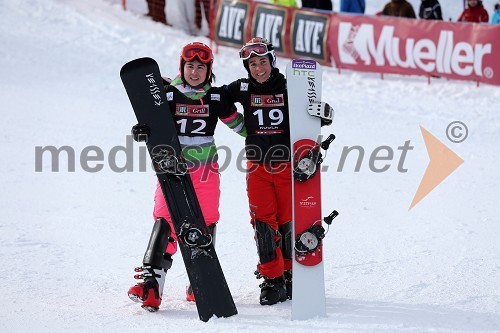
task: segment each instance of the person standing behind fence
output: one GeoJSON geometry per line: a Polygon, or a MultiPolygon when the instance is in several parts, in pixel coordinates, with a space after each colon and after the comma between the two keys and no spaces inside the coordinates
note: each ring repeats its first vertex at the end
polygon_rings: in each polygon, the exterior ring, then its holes
{"type": "Polygon", "coordinates": [[[332,11],[333,9],[332,3],[331,0],[302,0],[302,8],[307,8],[325,10],[332,11]]]}
{"type": "Polygon", "coordinates": [[[192,36],[196,36],[198,34],[198,30],[196,25],[195,8],[195,0],[178,0],[177,2],[180,15],[183,19],[184,24],[183,25],[183,30],[188,34],[192,36]]]}
{"type": "Polygon", "coordinates": [[[148,12],[146,15],[152,18],[154,21],[163,23],[167,25],[169,25],[166,19],[165,10],[166,0],[146,0],[148,7],[148,12]]]}
{"type": "Polygon", "coordinates": [[[392,0],[384,6],[383,10],[381,14],[381,15],[388,16],[402,17],[411,18],[416,18],[416,16],[413,8],[412,5],[405,0],[392,0]]]}
{"type": "Polygon", "coordinates": [[[340,7],[340,11],[344,13],[353,13],[364,14],[365,10],[365,0],[341,0],[340,7]]]}
{"type": "Polygon", "coordinates": [[[494,24],[500,24],[500,2],[496,4],[495,3],[494,10],[494,14],[492,16],[491,23],[494,24]]]}
{"type": "Polygon", "coordinates": [[[442,15],[441,7],[439,1],[437,0],[422,0],[419,11],[419,16],[421,19],[430,20],[443,20],[442,15]]]}
{"type": "Polygon", "coordinates": [[[489,17],[488,13],[484,7],[481,0],[467,0],[468,7],[463,11],[458,20],[458,22],[484,23],[486,23],[489,21],[489,17]]]}
{"type": "MultiPolygon", "coordinates": [[[[198,29],[202,30],[202,26],[203,16],[204,16],[207,22],[209,30],[210,32],[210,12],[212,9],[210,6],[210,0],[195,0],[195,23],[198,29]],[[202,12],[202,8],[203,6],[203,10],[202,12]]],[[[213,4],[216,9],[216,0],[213,0],[213,4]]]]}
{"type": "Polygon", "coordinates": [[[297,5],[296,0],[270,0],[270,3],[284,6],[291,7],[297,7],[297,5]]]}

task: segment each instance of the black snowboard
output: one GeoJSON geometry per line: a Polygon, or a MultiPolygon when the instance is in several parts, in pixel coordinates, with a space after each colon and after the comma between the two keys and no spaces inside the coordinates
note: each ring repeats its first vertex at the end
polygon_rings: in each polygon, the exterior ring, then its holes
{"type": "Polygon", "coordinates": [[[190,178],[187,172],[176,131],[176,127],[166,100],[166,95],[158,65],[155,60],[148,58],[140,58],[127,63],[121,68],[120,75],[131,103],[139,124],[147,124],[151,130],[146,143],[171,216],[186,269],[194,294],[199,317],[203,321],[207,321],[214,315],[218,317],[228,317],[238,313],[230,292],[208,231],[190,178]]]}

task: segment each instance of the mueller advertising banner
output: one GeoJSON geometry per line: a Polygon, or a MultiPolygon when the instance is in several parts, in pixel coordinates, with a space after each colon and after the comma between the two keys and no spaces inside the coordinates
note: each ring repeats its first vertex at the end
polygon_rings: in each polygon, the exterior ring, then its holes
{"type": "Polygon", "coordinates": [[[394,18],[336,14],[331,17],[330,34],[330,49],[337,67],[362,71],[416,75],[434,75],[454,79],[479,81],[500,86],[500,26],[484,24],[455,23],[394,18]]]}
{"type": "Polygon", "coordinates": [[[219,2],[217,14],[215,41],[219,44],[240,47],[252,37],[264,37],[270,41],[279,55],[291,58],[311,58],[323,64],[331,65],[327,40],[329,29],[330,14],[318,12],[243,0],[224,0],[219,2]]]}

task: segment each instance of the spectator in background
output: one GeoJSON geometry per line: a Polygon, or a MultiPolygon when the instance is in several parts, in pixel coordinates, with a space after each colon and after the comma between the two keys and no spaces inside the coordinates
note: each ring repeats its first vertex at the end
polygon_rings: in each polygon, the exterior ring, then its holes
{"type": "Polygon", "coordinates": [[[500,24],[500,2],[496,4],[495,3],[494,10],[494,14],[492,16],[491,23],[494,24],[500,24]]]}
{"type": "MultiPolygon", "coordinates": [[[[195,8],[196,12],[195,19],[195,23],[198,29],[202,29],[202,19],[203,15],[204,15],[208,25],[210,31],[210,0],[195,0],[195,8]],[[202,12],[202,8],[200,7],[203,7],[203,14],[202,12]]],[[[213,2],[214,8],[216,5],[216,0],[214,0],[213,2]]]]}
{"type": "Polygon", "coordinates": [[[269,2],[273,4],[274,4],[291,7],[297,7],[297,5],[296,0],[270,0],[269,2]]]}
{"type": "Polygon", "coordinates": [[[486,24],[489,20],[489,16],[483,5],[481,0],[467,0],[468,7],[463,11],[458,20],[458,22],[463,22],[480,23],[485,22],[486,24]]]}
{"type": "Polygon", "coordinates": [[[184,19],[184,23],[183,30],[188,34],[192,36],[197,36],[198,31],[195,20],[195,0],[177,0],[178,7],[180,14],[184,19]]]}
{"type": "Polygon", "coordinates": [[[382,15],[386,16],[390,16],[410,18],[416,18],[416,16],[413,8],[411,4],[405,0],[392,0],[384,6],[382,13],[382,15]]]}
{"type": "MultiPolygon", "coordinates": [[[[325,10],[332,11],[333,9],[332,3],[331,0],[302,0],[302,8],[307,8],[325,10]]],[[[361,0],[359,1],[363,1],[365,0],[361,0]]],[[[358,0],[353,0],[356,1],[358,0]]]]}
{"type": "Polygon", "coordinates": [[[442,15],[441,7],[439,1],[437,0],[422,0],[419,11],[419,16],[421,19],[430,20],[443,20],[442,15]]]}
{"type": "Polygon", "coordinates": [[[146,0],[147,2],[148,8],[148,12],[146,15],[152,18],[154,21],[163,23],[167,25],[171,25],[169,24],[168,24],[166,19],[165,10],[166,0],[146,0]]]}
{"type": "Polygon", "coordinates": [[[350,13],[355,13],[364,14],[365,10],[365,0],[341,0],[340,6],[340,10],[341,12],[350,13]]]}

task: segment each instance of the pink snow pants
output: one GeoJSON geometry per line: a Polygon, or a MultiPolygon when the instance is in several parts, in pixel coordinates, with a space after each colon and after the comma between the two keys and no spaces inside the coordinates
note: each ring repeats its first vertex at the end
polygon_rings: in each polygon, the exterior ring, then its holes
{"type": "MultiPolygon", "coordinates": [[[[219,211],[220,189],[220,183],[219,166],[217,162],[210,164],[196,167],[188,170],[198,199],[206,225],[209,226],[218,222],[220,217],[219,211]]],[[[153,216],[155,220],[161,217],[166,219],[170,226],[172,231],[175,230],[159,183],[157,183],[154,200],[155,202],[153,216]]],[[[165,252],[173,255],[177,250],[177,238],[175,232],[171,232],[171,237],[175,240],[169,243],[165,252]]]]}

